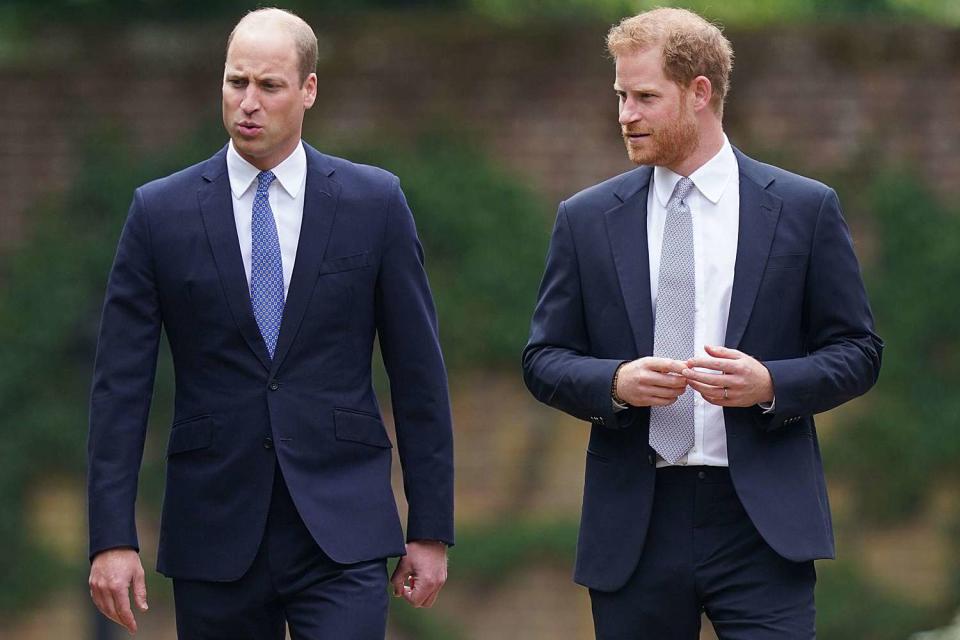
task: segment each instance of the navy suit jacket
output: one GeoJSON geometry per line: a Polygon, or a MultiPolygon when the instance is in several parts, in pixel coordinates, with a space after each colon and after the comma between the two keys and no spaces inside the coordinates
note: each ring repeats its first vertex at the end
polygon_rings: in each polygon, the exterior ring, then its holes
{"type": "Polygon", "coordinates": [[[209,160],[136,189],[108,282],[97,351],[90,410],[89,475],[90,553],[121,546],[139,548],[133,512],[162,326],[173,356],[176,386],[157,569],[170,577],[223,581],[239,578],[252,563],[264,530],[276,463],[281,467],[294,502],[317,543],[335,561],[347,563],[404,554],[404,539],[391,486],[391,448],[371,382],[371,357],[376,335],[389,376],[397,441],[409,511],[407,538],[453,542],[452,430],[446,376],[439,345],[436,317],[414,222],[396,177],[382,170],[327,156],[304,144],[307,157],[306,193],[300,238],[274,358],[270,359],[253,314],[236,231],[224,148],[209,160]]]}
{"type": "MultiPolygon", "coordinates": [[[[776,395],[775,412],[766,415],[758,406],[723,409],[730,471],[739,498],[761,535],[776,552],[794,562],[834,556],[832,525],[813,416],[866,392],[878,378],[883,344],[877,336],[852,244],[835,192],[822,184],[758,162],[736,151],[740,175],[740,222],[733,288],[725,344],[761,360],[771,373],[776,395]]],[[[523,362],[525,383],[538,400],[593,424],[586,459],[585,492],[575,575],[576,582],[602,591],[616,590],[628,580],[642,552],[653,500],[655,457],[648,444],[649,407],[614,412],[611,400],[611,379],[620,363],[652,354],[654,333],[646,233],[646,205],[652,167],[640,167],[580,192],[560,205],[523,362]]]]}

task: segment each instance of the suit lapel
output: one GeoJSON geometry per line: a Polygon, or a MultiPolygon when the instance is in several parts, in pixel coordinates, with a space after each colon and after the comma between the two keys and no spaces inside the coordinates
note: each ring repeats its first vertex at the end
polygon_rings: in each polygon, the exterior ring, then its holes
{"type": "Polygon", "coordinates": [[[280,331],[270,374],[275,375],[287,354],[300,326],[314,288],[336,214],[340,191],[340,184],[331,178],[334,171],[324,156],[304,143],[307,154],[307,172],[303,216],[295,262],[282,319],[280,331]]]}
{"type": "Polygon", "coordinates": [[[773,180],[762,172],[761,165],[736,150],[740,173],[740,214],[737,253],[725,342],[725,347],[738,348],[751,314],[763,276],[783,201],[766,189],[773,180]]]}
{"type": "Polygon", "coordinates": [[[635,347],[638,355],[651,354],[653,347],[653,316],[651,300],[647,229],[647,197],[652,169],[648,167],[641,167],[627,176],[615,194],[622,202],[605,213],[610,245],[627,314],[634,337],[635,347]]]}
{"type": "Polygon", "coordinates": [[[198,197],[204,226],[213,254],[223,289],[232,315],[240,331],[248,345],[266,369],[270,369],[270,359],[252,311],[251,301],[240,250],[226,165],[224,149],[208,161],[203,176],[205,182],[199,190],[198,197]]]}

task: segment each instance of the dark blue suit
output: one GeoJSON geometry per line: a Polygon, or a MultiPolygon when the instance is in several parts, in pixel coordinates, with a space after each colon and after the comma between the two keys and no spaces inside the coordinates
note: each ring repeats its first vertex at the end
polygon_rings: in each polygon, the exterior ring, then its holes
{"type": "MultiPolygon", "coordinates": [[[[765,415],[758,406],[724,409],[730,475],[736,494],[759,533],[776,553],[792,562],[834,557],[832,526],[813,415],[835,407],[869,390],[879,373],[882,343],[873,331],[873,321],[852,243],[834,191],[819,183],[758,162],[736,151],[740,174],[740,220],[737,255],[725,345],[751,355],[767,365],[775,387],[776,411],[765,415]]],[[[585,490],[575,581],[602,592],[622,588],[637,566],[650,523],[656,473],[653,453],[648,444],[649,408],[633,408],[617,413],[611,403],[611,379],[620,362],[652,354],[654,333],[646,233],[646,205],[652,167],[641,167],[583,191],[560,205],[523,363],[525,381],[536,399],[593,424],[587,453],[585,490]]]]}
{"type": "Polygon", "coordinates": [[[446,377],[439,345],[436,318],[413,220],[396,177],[384,171],[326,156],[306,145],[307,171],[303,224],[275,355],[271,361],[254,318],[236,231],[224,149],[209,160],[137,189],[108,282],[92,389],[89,452],[90,552],[138,544],[134,521],[134,504],[161,327],[169,337],[176,377],[175,413],[169,440],[167,474],[157,570],[176,579],[235,581],[250,568],[264,533],[277,464],[305,526],[321,549],[336,563],[353,563],[404,554],[404,539],[390,483],[391,446],[371,383],[371,356],[377,336],[389,376],[397,439],[409,509],[407,538],[453,542],[452,432],[446,377]]]}

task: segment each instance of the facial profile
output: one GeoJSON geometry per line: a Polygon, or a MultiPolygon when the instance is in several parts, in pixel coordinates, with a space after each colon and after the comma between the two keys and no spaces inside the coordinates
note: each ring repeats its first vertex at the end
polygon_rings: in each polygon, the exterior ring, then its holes
{"type": "Polygon", "coordinates": [[[693,105],[693,90],[678,85],[664,74],[660,48],[651,48],[646,50],[623,54],[617,58],[615,90],[619,101],[619,122],[629,158],[635,164],[676,167],[691,155],[700,145],[700,133],[693,105]]]}

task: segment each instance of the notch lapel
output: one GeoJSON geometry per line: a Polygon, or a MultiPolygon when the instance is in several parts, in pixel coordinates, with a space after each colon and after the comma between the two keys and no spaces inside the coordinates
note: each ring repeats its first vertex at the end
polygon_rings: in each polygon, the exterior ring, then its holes
{"type": "Polygon", "coordinates": [[[623,202],[605,213],[608,237],[627,314],[633,333],[636,353],[641,356],[653,352],[653,314],[651,298],[647,226],[647,198],[652,168],[642,167],[629,175],[634,179],[629,182],[629,188],[621,183],[624,189],[615,193],[623,202]]]}
{"type": "Polygon", "coordinates": [[[740,215],[737,252],[725,342],[725,346],[736,349],[739,345],[751,315],[764,274],[767,260],[782,206],[782,200],[766,189],[773,180],[760,178],[759,182],[753,176],[753,161],[738,152],[737,156],[740,167],[740,215]]]}
{"type": "Polygon", "coordinates": [[[271,375],[276,375],[296,336],[313,292],[335,218],[340,194],[340,184],[331,178],[334,170],[320,153],[304,144],[307,153],[308,167],[305,189],[303,217],[297,251],[273,362],[270,368],[271,375]]]}
{"type": "Polygon", "coordinates": [[[224,149],[210,160],[203,176],[206,183],[197,191],[203,223],[226,298],[232,315],[247,344],[266,369],[270,369],[270,358],[253,313],[247,281],[240,251],[229,181],[226,169],[224,149]]]}

